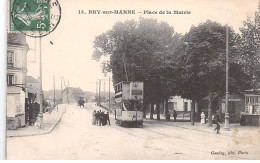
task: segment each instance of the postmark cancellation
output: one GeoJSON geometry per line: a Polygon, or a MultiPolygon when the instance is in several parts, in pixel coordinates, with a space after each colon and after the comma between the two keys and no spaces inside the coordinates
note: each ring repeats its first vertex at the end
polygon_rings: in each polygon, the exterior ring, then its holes
{"type": "Polygon", "coordinates": [[[9,33],[16,32],[21,32],[28,36],[33,37],[42,37],[47,35],[53,31],[54,31],[58,24],[59,24],[61,17],[61,8],[59,2],[56,0],[9,0],[8,8],[9,6],[8,14],[9,18],[8,19],[9,23],[8,30],[9,33]]]}

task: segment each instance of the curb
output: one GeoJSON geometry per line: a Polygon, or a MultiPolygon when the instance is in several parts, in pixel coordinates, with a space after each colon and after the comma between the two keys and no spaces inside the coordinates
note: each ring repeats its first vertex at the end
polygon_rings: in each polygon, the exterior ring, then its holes
{"type": "MultiPolygon", "coordinates": [[[[190,128],[188,127],[175,125],[171,125],[159,122],[158,124],[163,125],[174,127],[181,128],[183,129],[196,131],[207,133],[214,134],[216,133],[212,131],[213,132],[204,130],[190,128]]],[[[227,134],[222,132],[221,135],[224,136],[230,136],[227,134]]]]}
{"type": "Polygon", "coordinates": [[[6,136],[6,138],[22,137],[33,136],[43,135],[51,133],[55,128],[61,120],[63,116],[63,114],[66,113],[66,107],[64,112],[63,111],[60,117],[56,123],[54,123],[54,125],[47,131],[42,133],[32,134],[19,135],[15,136],[6,136]]]}

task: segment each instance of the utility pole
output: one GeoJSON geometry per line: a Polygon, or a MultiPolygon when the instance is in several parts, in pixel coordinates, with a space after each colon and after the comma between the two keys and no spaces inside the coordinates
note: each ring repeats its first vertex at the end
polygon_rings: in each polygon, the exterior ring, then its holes
{"type": "Polygon", "coordinates": [[[105,84],[105,79],[104,82],[104,103],[106,99],[106,93],[105,90],[106,92],[105,87],[106,89],[105,84]]]}
{"type": "Polygon", "coordinates": [[[96,80],[96,103],[98,106],[98,80],[96,80]]]}
{"type": "Polygon", "coordinates": [[[39,128],[42,129],[43,129],[44,125],[43,127],[43,97],[42,82],[42,53],[41,55],[42,51],[42,47],[41,36],[39,39],[40,43],[39,41],[40,47],[40,113],[39,111],[40,124],[39,128]]]}
{"type": "Polygon", "coordinates": [[[98,100],[99,98],[98,102],[99,100],[98,104],[100,105],[100,92],[101,84],[101,80],[99,78],[99,96],[98,100]]]}
{"type": "Polygon", "coordinates": [[[109,77],[109,105],[108,110],[110,114],[110,75],[109,77]]]}
{"type": "Polygon", "coordinates": [[[228,112],[229,106],[229,91],[228,87],[229,83],[228,85],[229,81],[228,82],[229,78],[229,63],[228,48],[228,27],[226,24],[226,91],[225,106],[225,122],[224,129],[226,130],[230,130],[229,123],[229,110],[228,112]]]}
{"type": "MultiPolygon", "coordinates": [[[[63,76],[64,88],[65,86],[64,92],[66,90],[67,103],[69,103],[68,94],[68,90],[65,80],[64,76],[63,76]]],[[[65,101],[64,99],[63,102],[65,101]]]]}
{"type": "Polygon", "coordinates": [[[61,78],[61,88],[60,97],[61,103],[63,99],[62,94],[63,89],[62,86],[62,75],[61,78]]]}
{"type": "Polygon", "coordinates": [[[53,97],[54,106],[55,108],[56,103],[55,90],[55,76],[53,76],[53,80],[54,88],[54,99],[53,97]]]}

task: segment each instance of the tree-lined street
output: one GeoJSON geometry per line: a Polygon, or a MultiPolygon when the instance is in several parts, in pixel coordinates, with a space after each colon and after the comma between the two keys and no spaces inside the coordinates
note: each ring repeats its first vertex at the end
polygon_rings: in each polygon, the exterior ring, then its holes
{"type": "MultiPolygon", "coordinates": [[[[153,160],[203,159],[216,160],[260,159],[260,49],[260,1],[253,16],[240,21],[241,26],[233,28],[234,24],[216,19],[209,17],[198,22],[193,22],[185,33],[179,33],[175,27],[181,22],[145,15],[138,18],[130,17],[111,19],[112,24],[106,24],[106,28],[102,29],[99,23],[91,20],[91,24],[85,24],[93,16],[99,16],[103,14],[83,14],[85,10],[80,10],[81,19],[85,15],[86,21],[82,19],[82,25],[74,24],[79,29],[84,26],[84,30],[81,35],[66,35],[60,34],[49,40],[41,37],[35,39],[35,47],[30,47],[26,40],[27,36],[20,33],[8,33],[7,72],[7,132],[6,151],[7,159],[68,160],[153,160]],[[38,68],[31,71],[39,72],[39,77],[28,76],[27,71],[28,58],[26,53],[30,50],[35,50],[35,62],[39,60],[38,68]],[[98,75],[98,71],[90,73],[96,67],[91,64],[92,60],[99,63],[103,74],[98,75]],[[52,79],[53,87],[49,90],[44,88],[52,79]],[[95,125],[95,123],[106,124],[109,116],[111,125],[95,125]],[[53,78],[49,78],[41,73],[53,74],[53,78]],[[58,86],[54,76],[61,77],[58,86]],[[91,34],[93,29],[97,29],[98,33],[91,34]],[[53,55],[48,59],[48,53],[53,55]]],[[[217,8],[224,4],[218,4],[217,8]]]]}
{"type": "Polygon", "coordinates": [[[216,135],[211,127],[212,133],[176,127],[166,123],[159,123],[145,120],[143,126],[139,128],[129,128],[116,126],[112,115],[110,115],[111,122],[111,126],[93,126],[91,123],[93,109],[101,109],[93,103],[86,105],[84,109],[78,107],[74,104],[67,105],[66,112],[58,125],[52,133],[38,136],[9,138],[7,140],[7,159],[246,159],[259,159],[260,150],[260,146],[259,142],[260,134],[257,128],[241,129],[234,130],[229,134],[216,135]],[[232,151],[236,154],[227,153],[232,151]],[[247,152],[242,154],[241,152],[247,152]]]}
{"type": "MultiPolygon", "coordinates": [[[[148,110],[148,104],[153,108],[149,110],[151,114],[150,118],[153,119],[154,104],[158,108],[161,103],[169,100],[170,96],[180,96],[184,98],[192,100],[191,118],[191,122],[194,123],[195,117],[195,105],[197,105],[200,113],[202,112],[203,99],[208,96],[208,104],[207,113],[209,121],[209,126],[212,126],[211,117],[218,109],[213,103],[227,93],[226,102],[228,106],[228,96],[232,94],[243,96],[245,91],[251,89],[259,89],[259,68],[260,62],[259,45],[260,31],[259,27],[260,19],[260,6],[255,13],[254,18],[250,17],[246,20],[240,29],[240,33],[235,32],[232,26],[223,25],[218,22],[207,20],[196,25],[191,26],[189,32],[182,35],[166,22],[161,22],[156,19],[140,17],[138,21],[133,20],[121,21],[116,22],[111,29],[95,37],[94,46],[95,50],[91,58],[99,62],[103,56],[108,60],[102,60],[101,66],[104,74],[112,72],[114,84],[123,81],[140,81],[144,82],[144,112],[148,110]]],[[[165,110],[165,116],[169,113],[167,104],[165,110]]],[[[229,112],[230,108],[227,106],[226,111],[229,112]]],[[[157,116],[158,121],[161,118],[157,116]]],[[[157,115],[159,111],[157,108],[157,115]]],[[[248,110],[242,110],[248,112],[248,110]]]]}

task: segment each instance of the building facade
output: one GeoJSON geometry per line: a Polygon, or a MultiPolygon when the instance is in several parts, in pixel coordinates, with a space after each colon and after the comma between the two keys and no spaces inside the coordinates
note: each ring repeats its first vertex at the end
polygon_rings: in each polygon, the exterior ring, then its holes
{"type": "MultiPolygon", "coordinates": [[[[234,94],[232,95],[233,94],[229,95],[229,106],[228,110],[230,119],[230,123],[236,123],[240,122],[241,112],[243,112],[245,107],[245,104],[244,97],[241,95],[234,94]]],[[[222,116],[223,122],[224,120],[226,110],[225,101],[225,96],[222,96],[222,98],[218,100],[219,108],[221,108],[222,116]]]]}
{"type": "Polygon", "coordinates": [[[260,98],[260,89],[256,89],[258,90],[246,90],[245,93],[245,107],[244,111],[245,121],[245,125],[260,126],[260,108],[259,104],[260,98]]]}
{"type": "Polygon", "coordinates": [[[8,34],[7,45],[7,81],[7,117],[7,129],[16,129],[16,128],[25,126],[25,105],[26,91],[25,87],[26,83],[27,65],[27,53],[29,49],[28,45],[26,42],[26,37],[24,34],[20,33],[14,33],[12,34],[8,34]]]}
{"type": "Polygon", "coordinates": [[[168,107],[169,111],[174,111],[172,110],[179,111],[184,111],[186,112],[191,111],[191,102],[193,101],[186,99],[182,98],[179,96],[171,96],[169,100],[168,101],[168,107]]]}
{"type": "MultiPolygon", "coordinates": [[[[244,96],[242,95],[234,94],[230,94],[229,97],[228,111],[229,115],[229,119],[230,123],[239,123],[240,121],[241,111],[242,113],[245,107],[244,96]]],[[[225,118],[226,107],[225,100],[225,95],[219,95],[213,98],[215,99],[212,102],[212,114],[214,115],[219,109],[221,112],[221,121],[224,122],[225,118]]],[[[203,111],[208,119],[208,106],[209,96],[203,98],[202,111],[202,113],[203,111]]]]}

